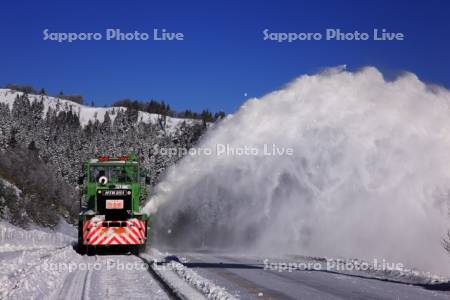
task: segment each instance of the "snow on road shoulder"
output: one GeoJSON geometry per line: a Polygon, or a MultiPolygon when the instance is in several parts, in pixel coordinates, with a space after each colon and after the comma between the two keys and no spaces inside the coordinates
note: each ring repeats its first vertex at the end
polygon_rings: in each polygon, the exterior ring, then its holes
{"type": "Polygon", "coordinates": [[[78,267],[87,263],[82,261],[82,257],[77,254],[71,247],[65,247],[63,248],[54,250],[42,249],[26,251],[26,250],[14,252],[4,253],[0,256],[0,299],[25,299],[48,298],[62,287],[67,276],[77,271],[78,267]]]}
{"type": "Polygon", "coordinates": [[[450,277],[443,276],[407,267],[400,263],[394,263],[383,260],[379,260],[367,261],[359,259],[336,258],[322,257],[314,257],[298,255],[289,255],[284,258],[259,258],[258,261],[262,262],[265,270],[281,272],[291,272],[301,270],[306,270],[330,272],[354,276],[359,276],[371,279],[376,279],[403,283],[407,284],[424,285],[440,284],[450,282],[450,277]]]}
{"type": "Polygon", "coordinates": [[[340,259],[326,258],[326,262],[328,266],[331,266],[330,271],[336,271],[343,274],[358,275],[365,275],[377,279],[394,281],[411,284],[436,284],[449,282],[450,278],[435,274],[405,267],[403,264],[390,263],[382,260],[378,261],[369,262],[357,259],[340,259]]]}
{"type": "MultiPolygon", "coordinates": [[[[67,232],[54,232],[48,229],[41,228],[37,227],[27,230],[17,227],[6,222],[0,222],[0,253],[5,252],[40,248],[51,249],[62,248],[60,247],[70,246],[76,239],[72,236],[67,234],[67,232]]],[[[66,229],[70,225],[60,225],[66,229]]]]}
{"type": "Polygon", "coordinates": [[[180,283],[180,279],[184,282],[188,284],[208,299],[221,300],[228,300],[237,299],[223,288],[215,284],[211,281],[202,277],[192,270],[187,268],[182,264],[174,260],[167,260],[166,257],[168,256],[155,249],[151,249],[149,253],[141,254],[142,257],[150,261],[154,261],[154,271],[167,282],[168,282],[170,286],[176,289],[188,299],[198,299],[191,293],[193,292],[188,290],[180,283]]]}
{"type": "Polygon", "coordinates": [[[27,230],[17,227],[5,222],[0,222],[0,299],[18,299],[41,298],[50,295],[58,285],[62,284],[67,272],[63,267],[68,261],[76,263],[79,257],[73,249],[71,245],[74,240],[72,236],[58,232],[52,232],[37,228],[27,230]]]}

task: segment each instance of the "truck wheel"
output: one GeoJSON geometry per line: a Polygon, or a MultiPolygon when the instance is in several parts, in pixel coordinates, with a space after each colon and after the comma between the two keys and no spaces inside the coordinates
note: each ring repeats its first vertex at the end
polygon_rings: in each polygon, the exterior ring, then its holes
{"type": "Polygon", "coordinates": [[[79,240],[77,246],[77,252],[81,255],[85,255],[86,253],[86,246],[81,243],[83,242],[79,240]]]}
{"type": "Polygon", "coordinates": [[[83,243],[82,238],[82,224],[83,223],[79,222],[78,229],[78,241],[76,247],[77,252],[82,255],[86,254],[86,247],[83,243]]]}
{"type": "Polygon", "coordinates": [[[131,246],[130,251],[132,255],[138,256],[140,251],[139,250],[139,246],[131,246]]]}
{"type": "Polygon", "coordinates": [[[95,247],[91,246],[85,246],[86,248],[86,252],[88,256],[90,256],[95,255],[96,251],[95,247]]]}

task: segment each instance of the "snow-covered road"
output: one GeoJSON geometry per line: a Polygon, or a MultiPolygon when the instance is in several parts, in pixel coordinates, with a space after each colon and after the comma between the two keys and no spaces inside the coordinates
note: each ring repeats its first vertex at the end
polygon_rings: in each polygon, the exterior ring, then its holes
{"type": "Polygon", "coordinates": [[[75,251],[74,247],[76,240],[76,228],[63,222],[63,228],[59,228],[55,231],[42,228],[23,229],[4,222],[0,222],[0,299],[207,299],[233,299],[221,288],[216,286],[192,272],[188,272],[181,276],[177,273],[182,272],[179,265],[176,271],[171,268],[158,268],[156,262],[165,256],[155,249],[151,249],[140,257],[117,251],[108,253],[99,253],[95,256],[81,255],[75,251]]]}
{"type": "Polygon", "coordinates": [[[110,255],[82,256],[75,252],[70,245],[60,249],[21,250],[1,253],[1,274],[0,299],[7,299],[147,299],[169,299],[167,294],[157,281],[151,275],[148,270],[148,265],[138,257],[131,255],[110,255]]]}
{"type": "Polygon", "coordinates": [[[129,254],[115,255],[102,255],[90,256],[78,254],[73,247],[75,241],[73,227],[69,226],[59,232],[49,231],[41,229],[24,230],[6,223],[0,223],[0,299],[169,299],[167,293],[155,277],[149,271],[149,265],[140,258],[129,254]]]}
{"type": "Polygon", "coordinates": [[[90,271],[80,270],[69,274],[64,281],[58,293],[55,294],[55,299],[160,299],[169,299],[169,298],[153,277],[149,274],[146,264],[141,261],[138,257],[131,255],[97,255],[99,256],[89,257],[84,256],[83,259],[88,261],[93,267],[90,271]]]}
{"type": "Polygon", "coordinates": [[[280,258],[265,258],[226,253],[218,251],[173,251],[161,252],[152,248],[138,257],[127,254],[106,254],[91,256],[77,254],[73,247],[74,240],[71,234],[47,232],[40,230],[25,230],[0,222],[0,299],[212,299],[218,300],[247,299],[421,299],[450,299],[450,282],[448,278],[424,274],[409,270],[390,270],[382,272],[378,270],[352,271],[318,270],[314,268],[289,270],[284,263],[291,261],[304,264],[335,264],[334,260],[330,259],[295,256],[280,258]]]}

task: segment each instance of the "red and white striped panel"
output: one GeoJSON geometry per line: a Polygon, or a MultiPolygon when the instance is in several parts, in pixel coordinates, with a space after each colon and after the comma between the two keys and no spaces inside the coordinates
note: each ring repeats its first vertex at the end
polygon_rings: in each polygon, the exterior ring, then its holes
{"type": "Polygon", "coordinates": [[[83,222],[83,243],[86,245],[137,245],[145,243],[146,235],[146,221],[135,219],[130,219],[125,221],[105,221],[87,220],[83,222]],[[120,223],[121,227],[108,227],[112,223],[120,223]]]}

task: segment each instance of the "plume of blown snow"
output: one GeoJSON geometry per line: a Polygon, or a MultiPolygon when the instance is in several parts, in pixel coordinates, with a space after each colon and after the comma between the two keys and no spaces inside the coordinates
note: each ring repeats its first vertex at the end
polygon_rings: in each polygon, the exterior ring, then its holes
{"type": "Polygon", "coordinates": [[[350,72],[340,68],[310,76],[301,76],[282,89],[266,95],[259,99],[250,99],[232,116],[222,121],[205,135],[196,149],[212,149],[212,155],[195,153],[186,157],[169,170],[164,180],[156,188],[156,195],[146,204],[145,211],[156,214],[157,242],[179,247],[227,247],[235,250],[241,248],[254,253],[277,255],[289,253],[319,256],[371,259],[378,258],[445,275],[450,274],[450,260],[441,243],[449,227],[450,153],[450,92],[443,88],[430,87],[419,80],[414,74],[406,73],[392,81],[386,81],[376,68],[369,67],[356,72],[350,72]],[[219,145],[229,145],[230,149],[245,146],[258,149],[257,155],[219,155],[215,151],[219,145]],[[268,156],[263,153],[264,144],[293,149],[293,155],[268,156]]]}

